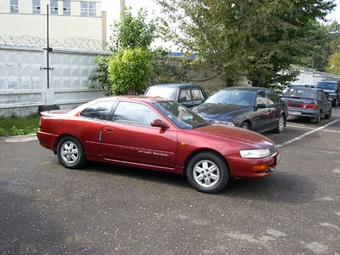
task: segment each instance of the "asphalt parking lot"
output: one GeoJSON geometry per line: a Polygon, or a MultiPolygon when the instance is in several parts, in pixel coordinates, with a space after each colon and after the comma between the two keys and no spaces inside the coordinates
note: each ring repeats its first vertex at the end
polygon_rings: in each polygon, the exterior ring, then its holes
{"type": "Polygon", "coordinates": [[[59,164],[55,155],[40,146],[34,136],[0,138],[0,254],[125,254],[182,255],[214,254],[223,255],[232,254],[340,254],[340,107],[333,109],[333,117],[329,120],[323,120],[318,124],[294,118],[290,118],[283,134],[264,133],[280,146],[281,160],[279,165],[272,175],[262,179],[252,180],[230,180],[225,190],[215,195],[199,193],[191,188],[186,180],[176,175],[95,163],[88,163],[83,170],[67,170],[59,164]]]}

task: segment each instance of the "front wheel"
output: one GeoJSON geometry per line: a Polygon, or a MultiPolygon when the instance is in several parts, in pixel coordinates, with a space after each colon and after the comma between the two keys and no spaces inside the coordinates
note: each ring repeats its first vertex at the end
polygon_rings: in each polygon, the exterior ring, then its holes
{"type": "Polygon", "coordinates": [[[60,163],[66,167],[66,168],[77,169],[75,168],[80,168],[85,164],[86,160],[85,154],[82,146],[76,138],[69,136],[61,139],[58,144],[57,149],[57,155],[60,163]]]}
{"type": "Polygon", "coordinates": [[[334,107],[337,107],[339,104],[339,98],[336,98],[332,103],[333,108],[334,107]]]}
{"type": "Polygon", "coordinates": [[[244,122],[239,126],[243,129],[251,130],[250,126],[248,122],[244,122]]]}
{"type": "Polygon", "coordinates": [[[229,179],[229,171],[228,167],[226,163],[221,156],[211,152],[204,152],[196,155],[190,160],[186,170],[188,181],[193,188],[201,192],[208,193],[216,193],[223,189],[226,185],[229,179]]]}

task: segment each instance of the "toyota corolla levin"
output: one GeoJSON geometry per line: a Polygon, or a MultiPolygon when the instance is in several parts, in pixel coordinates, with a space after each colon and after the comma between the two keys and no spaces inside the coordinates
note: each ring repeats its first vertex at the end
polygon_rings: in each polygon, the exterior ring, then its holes
{"type": "Polygon", "coordinates": [[[40,129],[36,134],[41,145],[53,151],[57,156],[61,164],[67,168],[80,168],[88,161],[95,161],[146,169],[175,173],[185,176],[192,187],[199,191],[209,193],[215,193],[224,188],[230,178],[258,178],[267,176],[275,169],[279,157],[279,153],[274,143],[263,135],[247,130],[215,124],[211,124],[189,109],[174,101],[147,97],[125,96],[121,97],[109,97],[95,100],[71,110],[60,110],[41,112],[40,129]]]}

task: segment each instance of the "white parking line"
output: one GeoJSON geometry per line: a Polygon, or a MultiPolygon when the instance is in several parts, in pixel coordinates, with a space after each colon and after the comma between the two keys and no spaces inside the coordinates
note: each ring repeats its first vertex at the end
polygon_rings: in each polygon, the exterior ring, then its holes
{"type": "Polygon", "coordinates": [[[279,148],[300,140],[305,137],[321,130],[324,129],[329,126],[339,121],[340,119],[337,119],[333,121],[328,123],[323,126],[320,127],[316,129],[310,130],[312,131],[307,132],[302,135],[290,140],[285,142],[281,144],[276,145],[279,147],[279,148]]]}
{"type": "Polygon", "coordinates": [[[288,124],[287,122],[287,127],[290,127],[302,129],[307,129],[314,130],[314,128],[313,127],[309,127],[303,124],[298,125],[300,124],[288,124]]]}

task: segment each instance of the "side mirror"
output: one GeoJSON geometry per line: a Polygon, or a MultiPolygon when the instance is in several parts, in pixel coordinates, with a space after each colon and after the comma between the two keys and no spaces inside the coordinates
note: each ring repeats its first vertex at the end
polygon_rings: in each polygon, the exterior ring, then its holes
{"type": "Polygon", "coordinates": [[[258,105],[257,103],[256,109],[262,108],[266,108],[266,105],[263,103],[259,103],[258,105]]]}
{"type": "Polygon", "coordinates": [[[166,124],[166,123],[159,119],[156,119],[151,121],[151,126],[156,127],[158,127],[162,129],[166,129],[170,127],[166,124]]]}

